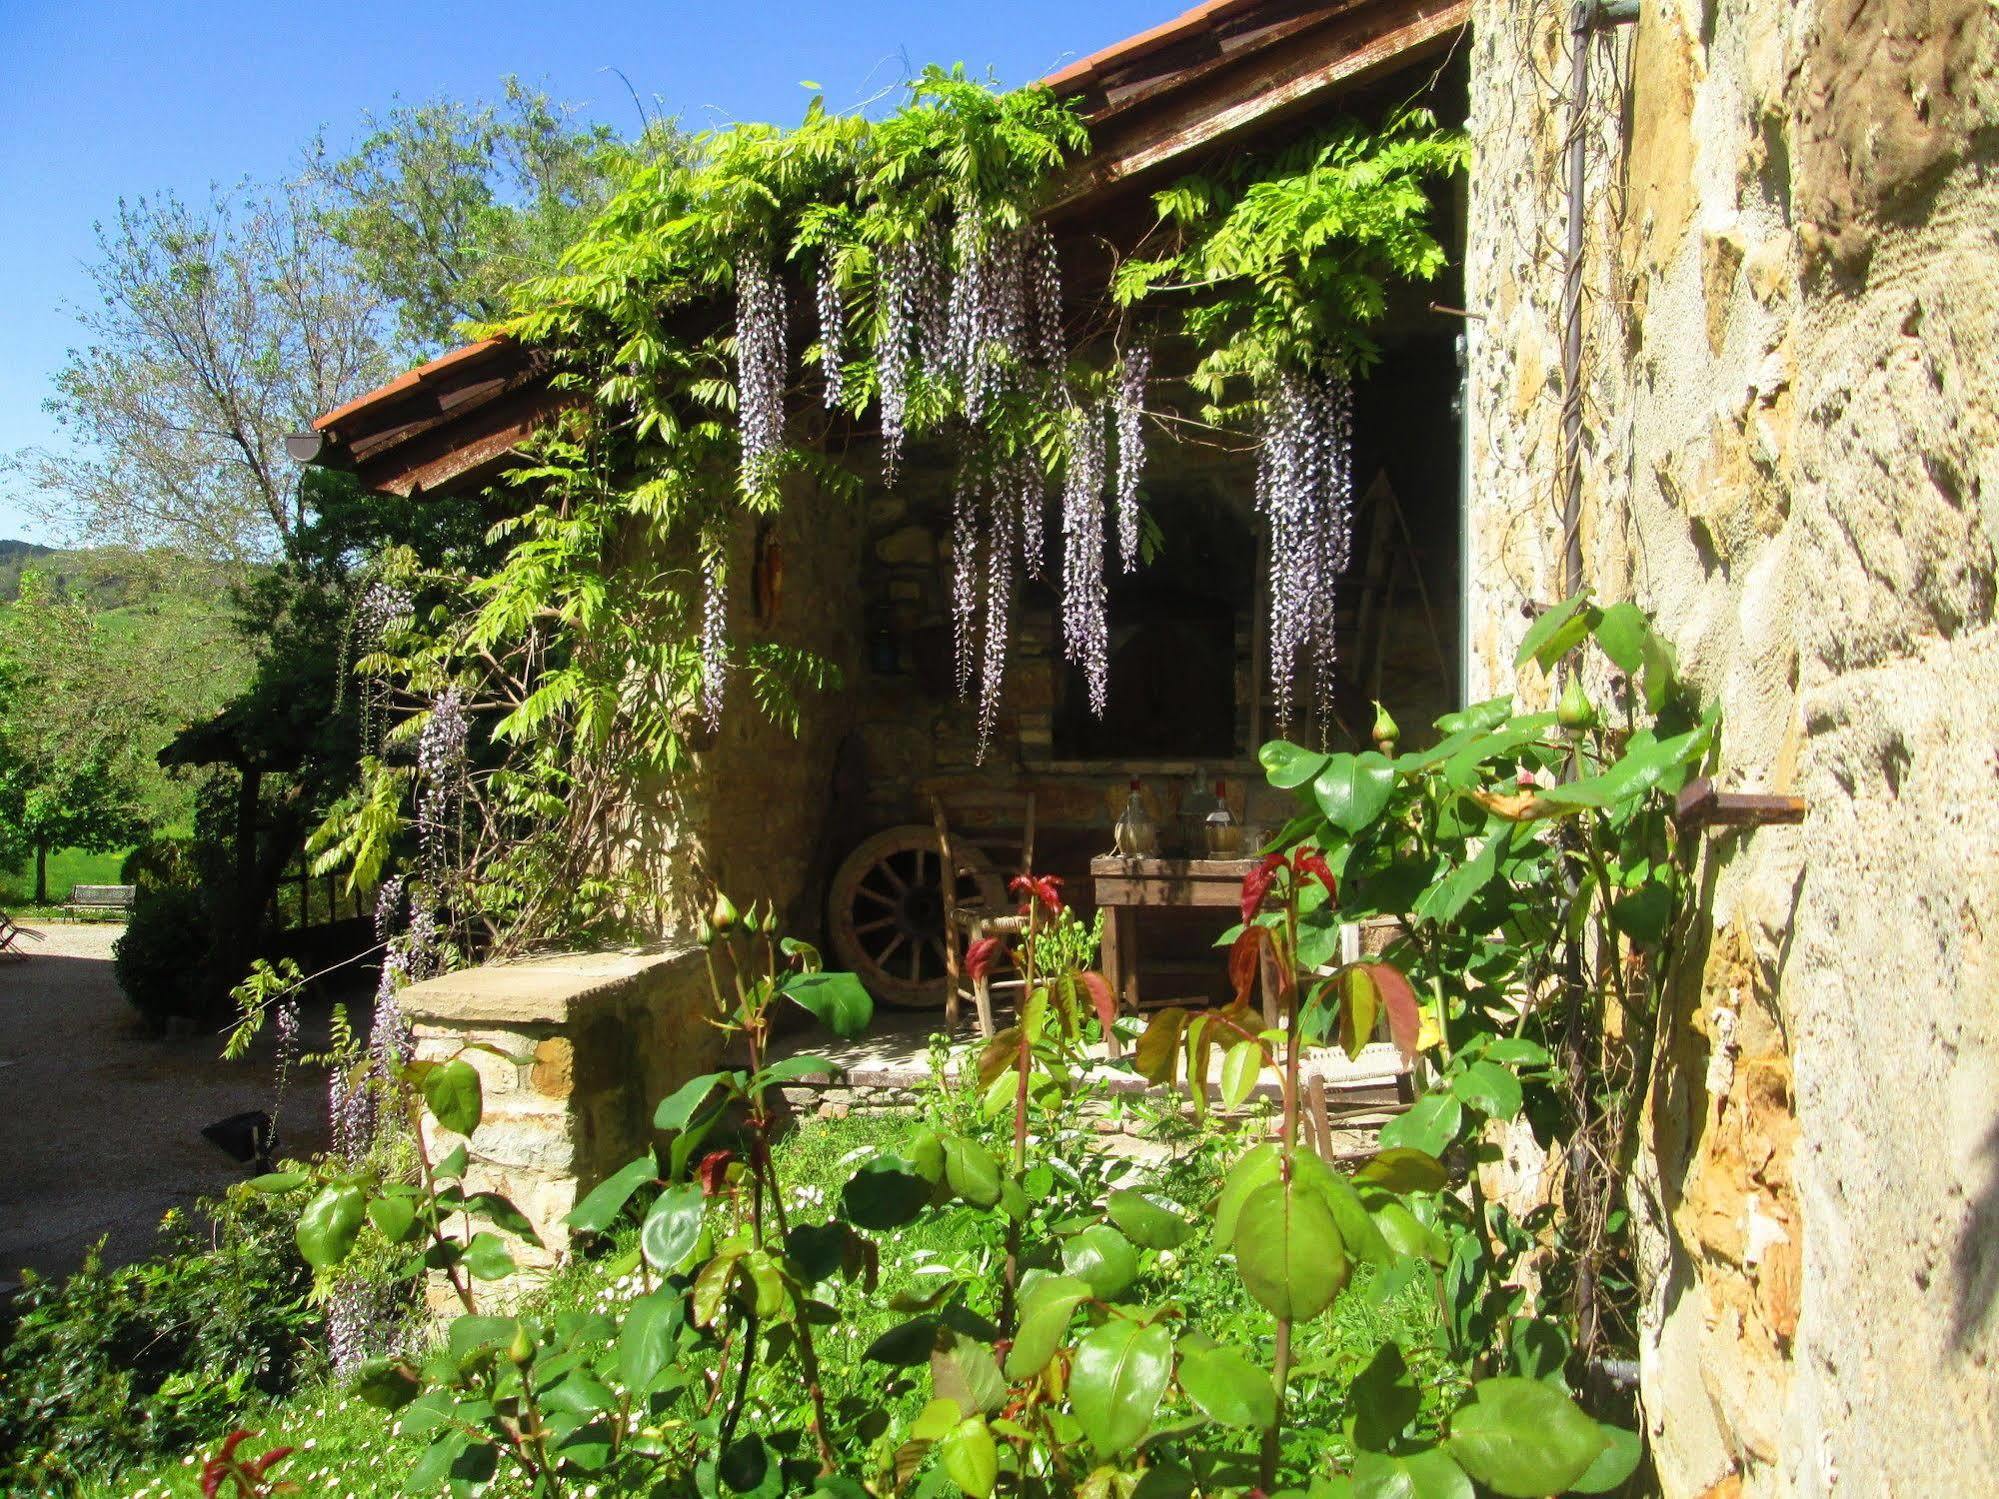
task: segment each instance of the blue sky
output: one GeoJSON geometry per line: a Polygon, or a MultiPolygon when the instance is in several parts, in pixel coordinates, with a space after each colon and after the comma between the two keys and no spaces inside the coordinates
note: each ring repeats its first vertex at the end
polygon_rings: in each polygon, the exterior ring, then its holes
{"type": "MultiPolygon", "coordinates": [[[[1190,0],[1027,0],[973,5],[856,0],[844,5],[746,0],[717,4],[640,0],[619,4],[323,0],[320,4],[187,0],[179,4],[0,0],[0,282],[7,294],[0,326],[0,453],[48,440],[54,428],[39,406],[76,330],[61,308],[86,294],[93,221],[109,215],[118,198],[168,188],[200,195],[210,182],[288,173],[304,141],[324,125],[337,141],[352,137],[364,109],[441,94],[491,98],[511,71],[624,131],[636,128],[637,113],[617,70],[691,129],[738,119],[794,120],[807,99],[800,80],[818,81],[833,107],[850,107],[924,63],[961,61],[1015,84],[1174,15],[1190,0]]],[[[0,492],[0,537],[51,539],[0,492]]]]}

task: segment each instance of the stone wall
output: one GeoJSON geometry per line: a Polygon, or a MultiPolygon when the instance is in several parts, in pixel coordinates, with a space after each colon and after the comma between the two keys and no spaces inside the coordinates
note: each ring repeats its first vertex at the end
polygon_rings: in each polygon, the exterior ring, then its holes
{"type": "Polygon", "coordinates": [[[468,1190],[497,1190],[510,1197],[535,1226],[544,1248],[516,1245],[516,1261],[525,1267],[547,1266],[568,1247],[569,1233],[562,1219],[582,1194],[634,1158],[655,1140],[651,1120],[657,1102],[691,1077],[715,1068],[723,1034],[707,1021],[712,1010],[703,955],[698,949],[651,954],[613,953],[560,955],[472,969],[431,979],[401,991],[398,1002],[413,1028],[418,1059],[443,1061],[462,1055],[481,1074],[484,1117],[468,1141],[444,1131],[426,1118],[425,1140],[433,1161],[463,1142],[469,1149],[468,1190]]]}
{"type": "MultiPolygon", "coordinates": [[[[1645,0],[1638,27],[1596,43],[1586,310],[1586,574],[1602,600],[1631,598],[1656,613],[1701,693],[1723,704],[1725,784],[1803,794],[1811,808],[1803,826],[1715,836],[1708,852],[1710,938],[1703,970],[1667,1023],[1671,1062],[1653,1099],[1635,1200],[1647,1286],[1642,1358],[1646,1412],[1667,1494],[1982,1493],[1999,1463],[1999,995],[1987,931],[1999,906],[1999,635],[1992,629],[1999,522],[1999,18],[1979,0],[1645,0]]],[[[1528,606],[1559,596],[1558,425],[1566,6],[1482,0],[1474,16],[1467,305],[1472,309],[1469,581],[1473,694],[1508,689],[1528,606]]]]}

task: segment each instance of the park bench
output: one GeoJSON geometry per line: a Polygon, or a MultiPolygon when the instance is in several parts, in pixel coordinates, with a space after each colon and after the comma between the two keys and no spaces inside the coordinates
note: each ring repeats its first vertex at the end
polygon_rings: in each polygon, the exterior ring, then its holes
{"type": "Polygon", "coordinates": [[[63,906],[64,914],[72,918],[90,915],[110,914],[120,916],[130,915],[137,887],[130,885],[79,885],[73,887],[63,906]]]}

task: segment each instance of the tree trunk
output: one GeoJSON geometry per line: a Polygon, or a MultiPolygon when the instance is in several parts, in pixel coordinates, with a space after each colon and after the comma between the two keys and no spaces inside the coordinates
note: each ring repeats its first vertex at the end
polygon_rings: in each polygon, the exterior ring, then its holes
{"type": "Polygon", "coordinates": [[[45,906],[48,902],[47,871],[47,860],[48,850],[46,846],[37,844],[35,854],[35,863],[36,867],[34,903],[39,906],[45,906]]]}

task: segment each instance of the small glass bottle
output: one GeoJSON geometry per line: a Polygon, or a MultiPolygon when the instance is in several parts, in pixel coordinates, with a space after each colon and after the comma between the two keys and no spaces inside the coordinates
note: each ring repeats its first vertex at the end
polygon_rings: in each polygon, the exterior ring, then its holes
{"type": "Polygon", "coordinates": [[[1114,845],[1117,853],[1125,857],[1149,856],[1157,853],[1157,828],[1147,812],[1141,795],[1139,779],[1130,780],[1127,804],[1114,826],[1114,845]]]}
{"type": "Polygon", "coordinates": [[[1204,825],[1206,847],[1210,856],[1220,858],[1234,857],[1240,852],[1242,841],[1242,828],[1229,808],[1224,780],[1217,778],[1213,785],[1216,801],[1214,809],[1208,813],[1204,825]]]}

